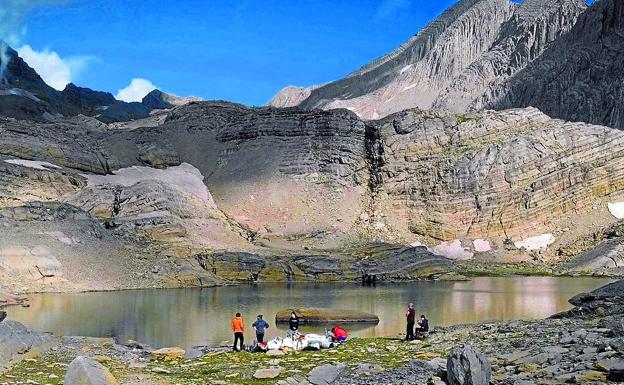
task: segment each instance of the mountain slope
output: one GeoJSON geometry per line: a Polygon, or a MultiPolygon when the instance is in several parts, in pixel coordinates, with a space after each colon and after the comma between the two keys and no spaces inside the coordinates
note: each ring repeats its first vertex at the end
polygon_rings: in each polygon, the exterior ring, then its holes
{"type": "Polygon", "coordinates": [[[473,108],[491,108],[502,109],[512,107],[535,106],[551,116],[577,121],[583,121],[607,125],[613,127],[624,128],[624,3],[619,0],[599,0],[583,14],[570,32],[555,41],[543,55],[513,77],[490,90],[472,104],[473,108]]]}
{"type": "Polygon", "coordinates": [[[302,89],[295,98],[282,95],[290,88],[275,96],[270,105],[291,105],[309,93],[298,105],[307,108],[347,108],[367,119],[374,119],[412,107],[441,109],[458,113],[486,108],[501,109],[533,106],[552,116],[573,121],[581,121],[624,128],[623,82],[624,76],[622,1],[618,0],[601,0],[588,7],[584,0],[526,0],[519,4],[492,0],[459,2],[398,49],[342,79],[314,89],[302,89]]]}

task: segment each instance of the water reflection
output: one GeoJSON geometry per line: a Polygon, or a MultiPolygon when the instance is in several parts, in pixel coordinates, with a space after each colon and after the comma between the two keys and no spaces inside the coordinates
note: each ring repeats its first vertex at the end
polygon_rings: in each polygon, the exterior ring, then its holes
{"type": "MultiPolygon", "coordinates": [[[[187,347],[200,344],[217,343],[231,338],[229,327],[231,317],[239,310],[243,315],[247,326],[246,339],[253,340],[253,331],[250,326],[257,314],[264,314],[271,326],[267,333],[268,338],[284,334],[284,327],[274,325],[274,314],[285,307],[323,307],[361,310],[379,315],[380,323],[375,326],[349,326],[352,335],[377,336],[395,335],[404,329],[404,310],[407,303],[414,302],[417,313],[426,313],[432,325],[446,325],[492,319],[525,319],[545,317],[569,307],[567,300],[577,293],[591,290],[608,282],[602,279],[586,278],[525,277],[497,278],[482,277],[469,282],[425,282],[367,287],[351,284],[296,284],[244,286],[203,289],[151,290],[73,294],[44,294],[31,296],[31,308],[9,308],[9,317],[23,322],[32,328],[53,332],[60,335],[81,335],[114,337],[121,341],[130,339],[146,342],[156,347],[175,346],[187,347]]],[[[319,327],[304,327],[303,331],[319,331],[319,327]]]]}

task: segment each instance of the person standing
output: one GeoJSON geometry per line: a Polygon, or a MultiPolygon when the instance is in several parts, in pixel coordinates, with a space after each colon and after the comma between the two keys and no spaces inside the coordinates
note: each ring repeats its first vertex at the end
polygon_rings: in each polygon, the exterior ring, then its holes
{"type": "Polygon", "coordinates": [[[231,326],[234,333],[234,343],[233,347],[234,351],[239,351],[243,350],[244,338],[244,325],[243,320],[240,313],[237,312],[235,316],[231,322],[231,326]],[[237,344],[240,339],[240,349],[237,349],[237,344]]]}
{"type": "Polygon", "coordinates": [[[406,313],[407,328],[406,326],[406,335],[405,339],[406,341],[415,339],[414,338],[414,334],[415,316],[414,304],[410,302],[406,313]]]}
{"type": "Polygon", "coordinates": [[[261,344],[264,340],[265,330],[269,328],[269,324],[263,319],[263,315],[258,315],[256,320],[252,325],[256,332],[257,342],[261,344]]]}

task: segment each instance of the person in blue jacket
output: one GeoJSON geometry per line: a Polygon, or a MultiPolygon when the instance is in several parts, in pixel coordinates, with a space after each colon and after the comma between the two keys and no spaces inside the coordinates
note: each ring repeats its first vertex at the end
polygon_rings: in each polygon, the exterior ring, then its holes
{"type": "Polygon", "coordinates": [[[259,314],[261,315],[258,315],[256,321],[253,322],[252,326],[255,330],[256,332],[257,342],[259,343],[263,343],[264,339],[265,331],[269,328],[269,324],[263,319],[263,315],[259,314]]]}

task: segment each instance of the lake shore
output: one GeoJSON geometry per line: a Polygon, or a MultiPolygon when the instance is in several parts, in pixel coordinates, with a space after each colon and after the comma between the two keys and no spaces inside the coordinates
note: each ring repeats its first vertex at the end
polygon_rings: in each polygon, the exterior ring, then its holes
{"type": "Polygon", "coordinates": [[[13,385],[29,380],[39,383],[60,384],[68,363],[78,355],[87,355],[102,363],[123,384],[160,384],[164,383],[191,384],[203,383],[224,384],[307,384],[312,368],[332,366],[339,374],[331,384],[402,384],[407,377],[414,383],[444,383],[446,362],[451,350],[458,345],[469,344],[485,354],[492,367],[492,382],[498,384],[614,383],[622,379],[624,359],[624,331],[622,320],[624,313],[624,280],[586,294],[576,296],[570,301],[577,307],[547,319],[530,321],[484,322],[435,328],[425,341],[401,342],[400,336],[383,338],[354,338],[336,349],[307,352],[292,352],[285,355],[273,356],[260,353],[236,353],[221,349],[211,349],[202,357],[166,361],[152,358],[148,350],[133,342],[120,346],[110,339],[71,337],[56,338],[52,348],[22,360],[0,375],[0,383],[13,385]],[[254,379],[257,369],[275,369],[280,373],[273,379],[254,379]]]}

